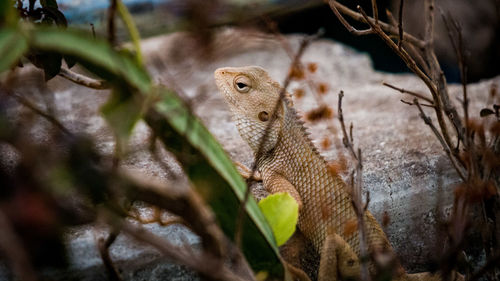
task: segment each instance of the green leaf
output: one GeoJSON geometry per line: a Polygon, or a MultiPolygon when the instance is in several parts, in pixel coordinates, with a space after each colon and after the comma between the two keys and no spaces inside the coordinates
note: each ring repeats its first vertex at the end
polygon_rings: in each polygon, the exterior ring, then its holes
{"type": "Polygon", "coordinates": [[[298,219],[298,205],[294,198],[289,194],[285,192],[280,192],[268,196],[259,202],[259,206],[261,210],[266,218],[272,229],[278,246],[282,245],[292,236],[295,231],[298,219]]]}
{"type": "Polygon", "coordinates": [[[101,111],[115,133],[121,146],[125,145],[127,140],[131,133],[133,128],[141,117],[141,112],[142,102],[139,100],[125,87],[118,85],[113,88],[112,94],[107,103],[102,106],[101,111]]]}
{"type": "Polygon", "coordinates": [[[92,38],[90,34],[72,30],[65,30],[52,27],[41,27],[36,29],[31,35],[31,45],[42,50],[50,50],[59,52],[65,55],[70,55],[80,59],[88,65],[99,68],[103,71],[117,77],[121,77],[131,86],[143,93],[149,93],[152,88],[151,81],[146,71],[134,60],[126,56],[122,56],[111,47],[106,41],[92,38]]]}
{"type": "Polygon", "coordinates": [[[9,28],[0,29],[0,72],[4,71],[15,65],[20,59],[23,54],[28,50],[28,46],[26,38],[15,29],[9,28]]]}

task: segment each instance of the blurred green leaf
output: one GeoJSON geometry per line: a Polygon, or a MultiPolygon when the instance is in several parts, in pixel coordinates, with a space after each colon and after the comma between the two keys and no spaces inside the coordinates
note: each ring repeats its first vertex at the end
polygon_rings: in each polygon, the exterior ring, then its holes
{"type": "Polygon", "coordinates": [[[152,88],[150,79],[146,71],[141,67],[132,59],[126,56],[122,56],[109,45],[106,41],[92,38],[89,34],[72,30],[64,30],[52,27],[41,27],[36,29],[31,35],[31,45],[42,50],[50,50],[59,52],[65,55],[70,55],[76,57],[90,65],[100,68],[117,77],[121,77],[133,87],[144,93],[149,93],[152,88]]]}
{"type": "Polygon", "coordinates": [[[105,105],[101,109],[101,111],[115,133],[122,146],[126,144],[126,141],[130,135],[134,126],[141,117],[141,110],[142,102],[133,97],[135,96],[127,88],[119,85],[118,85],[113,88],[112,94],[105,105]]]}
{"type": "Polygon", "coordinates": [[[8,69],[16,64],[24,53],[28,50],[28,46],[26,38],[15,29],[11,28],[4,28],[0,30],[0,73],[8,69]]]}
{"type": "Polygon", "coordinates": [[[268,196],[260,201],[258,205],[266,218],[272,229],[278,246],[282,245],[292,236],[295,231],[298,219],[298,205],[294,198],[285,192],[280,192],[268,196]]]}

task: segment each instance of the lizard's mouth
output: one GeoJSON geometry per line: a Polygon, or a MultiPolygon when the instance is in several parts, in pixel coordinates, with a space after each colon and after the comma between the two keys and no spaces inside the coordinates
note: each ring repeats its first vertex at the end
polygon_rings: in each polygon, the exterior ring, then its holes
{"type": "Polygon", "coordinates": [[[214,73],[215,81],[218,88],[221,93],[223,93],[226,102],[232,107],[237,107],[237,105],[236,101],[232,95],[231,96],[231,91],[232,83],[230,82],[231,78],[231,75],[229,71],[225,68],[218,68],[214,73]]]}

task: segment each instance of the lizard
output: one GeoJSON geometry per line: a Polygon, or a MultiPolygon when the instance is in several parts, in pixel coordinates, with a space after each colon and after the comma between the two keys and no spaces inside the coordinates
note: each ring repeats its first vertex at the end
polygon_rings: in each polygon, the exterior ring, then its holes
{"type": "MultiPolygon", "coordinates": [[[[311,243],[320,255],[320,263],[318,273],[318,280],[337,280],[360,279],[360,244],[358,231],[345,232],[345,225],[356,221],[356,216],[346,184],[339,175],[329,169],[327,163],[314,146],[309,138],[305,127],[294,108],[291,99],[287,96],[280,98],[282,89],[279,83],[273,80],[263,68],[257,66],[227,67],[217,69],[214,73],[215,82],[231,112],[240,135],[254,151],[257,170],[265,188],[269,193],[287,192],[296,200],[299,206],[298,228],[311,243]]],[[[364,215],[364,221],[367,244],[371,253],[380,250],[394,252],[384,232],[372,214],[367,210],[364,215]]],[[[395,278],[401,281],[408,276],[398,263],[395,278]]],[[[434,279],[429,277],[420,276],[414,279],[434,279]]],[[[374,266],[369,265],[370,273],[374,273],[374,266]]],[[[245,174],[250,175],[248,168],[245,174]]]]}

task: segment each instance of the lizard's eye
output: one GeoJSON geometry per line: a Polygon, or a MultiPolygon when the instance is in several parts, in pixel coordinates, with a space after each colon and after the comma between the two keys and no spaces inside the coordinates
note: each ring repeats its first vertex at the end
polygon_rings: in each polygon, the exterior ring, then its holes
{"type": "Polygon", "coordinates": [[[239,76],[234,79],[234,86],[237,91],[241,93],[246,93],[250,90],[251,84],[251,82],[249,78],[245,76],[239,76]]]}

